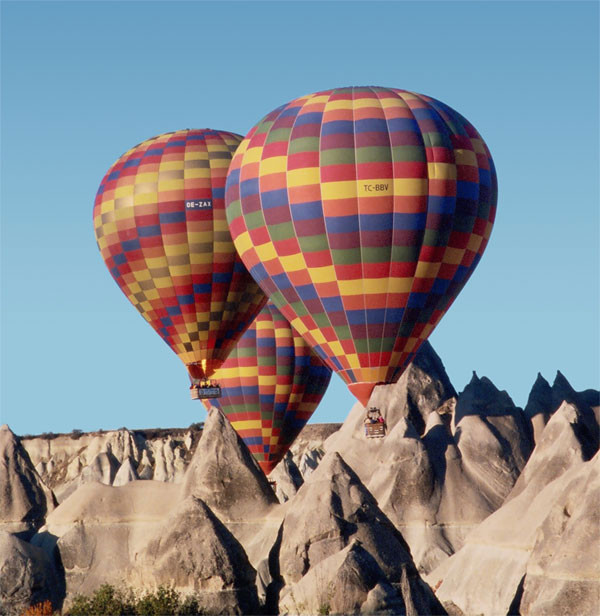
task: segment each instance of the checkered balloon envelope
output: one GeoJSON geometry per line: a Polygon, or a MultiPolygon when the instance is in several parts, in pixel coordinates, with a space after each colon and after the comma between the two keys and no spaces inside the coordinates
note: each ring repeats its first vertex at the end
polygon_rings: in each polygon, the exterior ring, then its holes
{"type": "Polygon", "coordinates": [[[497,181],[492,158],[481,136],[464,117],[437,99],[403,90],[378,87],[347,87],[306,95],[274,110],[252,128],[236,152],[228,173],[225,196],[227,217],[234,242],[243,262],[273,303],[333,371],[337,372],[365,407],[375,384],[396,382],[477,267],[488,242],[496,213],[497,181]]]}
{"type": "Polygon", "coordinates": [[[266,298],[237,255],[228,227],[224,206],[224,190],[226,174],[233,155],[242,139],[239,135],[223,131],[206,129],[192,130],[187,129],[165,134],[147,140],[125,153],[112,165],[101,182],[94,204],[94,225],[98,246],[105,263],[118,286],[143,317],[187,366],[193,386],[210,379],[266,302],[266,298]]]}
{"type": "Polygon", "coordinates": [[[313,351],[303,338],[295,331],[272,303],[267,303],[241,338],[227,359],[216,372],[214,377],[221,386],[221,394],[218,400],[204,400],[206,407],[214,406],[220,408],[244,442],[266,475],[279,463],[314,412],[326,391],[332,372],[313,351]]]}

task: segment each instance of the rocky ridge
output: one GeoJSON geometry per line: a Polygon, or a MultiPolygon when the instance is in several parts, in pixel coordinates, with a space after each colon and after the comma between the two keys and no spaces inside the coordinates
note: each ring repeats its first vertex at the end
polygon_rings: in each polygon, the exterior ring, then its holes
{"type": "Polygon", "coordinates": [[[1,485],[30,486],[0,491],[7,533],[0,533],[0,612],[20,613],[24,607],[45,597],[67,609],[75,593],[91,594],[101,583],[128,584],[139,590],[170,584],[184,594],[197,594],[206,613],[263,613],[496,614],[500,613],[547,614],[595,613],[600,577],[593,547],[600,547],[598,532],[598,391],[575,392],[560,372],[552,386],[539,376],[525,410],[516,407],[507,393],[477,374],[460,394],[455,392],[434,349],[427,344],[396,385],[376,388],[370,403],[381,408],[388,427],[385,439],[366,439],[363,427],[364,409],[356,404],[343,425],[309,426],[267,481],[230,424],[213,408],[203,429],[144,435],[124,430],[101,434],[19,439],[6,426],[0,434],[1,485]],[[46,482],[62,495],[58,507],[46,482]]]}
{"type": "Polygon", "coordinates": [[[195,424],[188,429],[156,430],[141,430],[133,431],[123,428],[113,431],[103,431],[85,434],[75,429],[71,434],[29,436],[21,438],[21,444],[27,452],[38,474],[46,485],[52,489],[58,502],[62,502],[83,483],[97,481],[112,486],[115,480],[121,486],[126,478],[147,479],[177,483],[181,481],[201,436],[202,424],[195,424]]]}

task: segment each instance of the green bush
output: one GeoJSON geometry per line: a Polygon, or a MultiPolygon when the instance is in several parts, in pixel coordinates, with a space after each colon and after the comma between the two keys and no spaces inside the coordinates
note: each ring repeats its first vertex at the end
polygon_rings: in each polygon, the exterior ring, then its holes
{"type": "Polygon", "coordinates": [[[161,586],[155,591],[136,596],[132,589],[118,589],[109,584],[105,584],[100,587],[89,597],[77,595],[67,613],[70,616],[191,616],[204,614],[196,598],[191,596],[182,597],[175,589],[161,586]]]}
{"type": "Polygon", "coordinates": [[[112,586],[108,584],[104,584],[97,589],[90,598],[79,594],[76,596],[68,613],[73,616],[123,616],[136,614],[135,607],[135,598],[132,592],[116,589],[112,586]]]}

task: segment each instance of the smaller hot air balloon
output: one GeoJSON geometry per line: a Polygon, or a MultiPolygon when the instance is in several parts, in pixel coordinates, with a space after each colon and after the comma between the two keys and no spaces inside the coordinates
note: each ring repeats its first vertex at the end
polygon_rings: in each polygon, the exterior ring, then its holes
{"type": "MultiPolygon", "coordinates": [[[[235,348],[214,376],[221,386],[223,396],[217,401],[210,401],[221,409],[250,450],[265,474],[269,474],[283,457],[318,405],[324,394],[330,381],[331,371],[314,353],[300,335],[296,333],[273,304],[268,303],[243,335],[235,348]]],[[[205,400],[204,405],[209,408],[211,403],[205,400]]]]}
{"type": "Polygon", "coordinates": [[[266,301],[265,296],[246,270],[234,248],[224,212],[224,188],[227,169],[242,137],[225,131],[202,129],[198,130],[182,130],[148,139],[122,155],[107,172],[99,187],[94,206],[94,224],[98,246],[108,269],[122,291],[144,318],[186,365],[193,383],[208,379],[221,364],[266,301]]]}

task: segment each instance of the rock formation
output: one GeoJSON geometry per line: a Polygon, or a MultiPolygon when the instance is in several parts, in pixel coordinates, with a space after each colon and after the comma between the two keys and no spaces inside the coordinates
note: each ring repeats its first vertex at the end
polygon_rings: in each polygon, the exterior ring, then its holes
{"type": "Polygon", "coordinates": [[[1,425],[0,430],[0,529],[8,532],[15,533],[31,534],[43,524],[47,513],[53,509],[56,503],[53,494],[44,484],[34,468],[28,455],[22,446],[19,439],[14,435],[7,425],[1,425]]]}
{"type": "Polygon", "coordinates": [[[453,432],[461,457],[464,469],[490,504],[490,511],[496,510],[510,491],[526,463],[533,448],[533,436],[530,430],[530,426],[522,410],[516,407],[508,394],[504,391],[499,391],[490,380],[484,377],[479,379],[475,373],[471,381],[460,395],[458,399],[453,419],[453,432]]]}
{"type": "Polygon", "coordinates": [[[213,407],[209,412],[203,435],[190,464],[183,483],[183,494],[196,496],[201,499],[224,520],[237,521],[264,516],[269,508],[278,502],[276,497],[264,474],[241,439],[221,411],[213,407]]]}
{"type": "Polygon", "coordinates": [[[256,586],[256,573],[239,543],[203,501],[193,496],[187,496],[160,525],[157,532],[140,554],[136,564],[136,571],[145,579],[140,581],[146,584],[150,581],[155,585],[175,586],[181,592],[201,593],[203,609],[213,614],[255,614],[259,610],[256,586]]]}
{"type": "Polygon", "coordinates": [[[293,613],[299,610],[311,613],[323,603],[329,604],[333,611],[342,613],[355,612],[366,602],[368,593],[378,584],[399,585],[392,594],[397,602],[402,602],[407,613],[414,609],[418,613],[444,613],[430,590],[421,580],[412,560],[408,547],[400,534],[379,508],[374,498],[362,484],[359,478],[336,452],[326,456],[317,469],[299,490],[294,500],[294,507],[288,509],[283,522],[279,559],[279,573],[286,585],[281,606],[293,613]],[[352,546],[343,556],[339,555],[348,545],[352,546]],[[316,590],[310,600],[309,591],[311,587],[316,590]]]}
{"type": "Polygon", "coordinates": [[[592,461],[579,468],[571,481],[563,481],[564,487],[539,529],[537,538],[527,565],[520,608],[521,614],[528,616],[564,614],[595,615],[600,605],[600,559],[598,555],[600,543],[600,460],[597,455],[592,461]]]}
{"type": "Polygon", "coordinates": [[[33,541],[53,555],[55,548],[64,569],[68,602],[75,593],[90,594],[103,583],[120,584],[127,583],[138,589],[151,589],[161,584],[172,585],[181,592],[197,594],[202,608],[213,613],[255,613],[258,609],[256,574],[242,546],[199,495],[204,495],[231,521],[243,515],[263,516],[262,526],[252,526],[253,544],[260,545],[260,530],[264,536],[274,535],[267,546],[274,544],[281,519],[269,525],[266,509],[276,504],[277,500],[266,479],[246,448],[221,413],[215,410],[209,414],[202,445],[197,451],[183,483],[148,481],[132,481],[117,487],[98,482],[84,483],[54,511],[33,541]],[[235,494],[235,480],[246,486],[235,494]]]}
{"type": "Polygon", "coordinates": [[[0,614],[20,614],[33,604],[50,601],[55,609],[60,605],[64,588],[64,584],[51,561],[43,550],[30,544],[7,532],[0,530],[0,614]]]}
{"type": "Polygon", "coordinates": [[[28,437],[22,439],[23,445],[44,482],[52,488],[59,502],[64,501],[85,480],[98,480],[108,485],[116,475],[116,470],[128,460],[138,479],[177,482],[181,481],[202,433],[198,427],[194,426],[189,429],[133,431],[124,429],[86,434],[75,431],[71,434],[28,437]]]}
{"type": "Polygon", "coordinates": [[[553,567],[547,556],[563,548],[570,557],[581,559],[581,563],[568,573],[569,561],[554,565],[556,579],[560,580],[547,595],[540,598],[539,609],[521,613],[568,613],[551,611],[571,599],[585,611],[575,609],[569,613],[596,613],[589,610],[589,605],[597,605],[599,586],[594,553],[600,546],[597,527],[589,509],[597,486],[592,474],[597,472],[598,456],[590,461],[586,434],[579,439],[573,425],[582,414],[573,404],[564,403],[545,426],[538,444],[517,483],[501,508],[481,523],[467,538],[464,546],[427,576],[428,583],[438,587],[437,596],[447,605],[454,605],[467,614],[478,613],[484,614],[513,613],[525,598],[524,587],[530,589],[522,609],[534,606],[542,590],[539,584],[541,566],[553,567]],[[570,524],[576,502],[582,507],[579,526],[570,524]],[[573,547],[587,545],[582,554],[572,554],[573,547]],[[559,572],[563,572],[565,579],[559,579],[559,572]]]}
{"type": "Polygon", "coordinates": [[[599,602],[599,524],[598,391],[576,392],[559,372],[552,386],[539,375],[524,412],[488,379],[477,376],[457,395],[432,348],[424,344],[415,361],[396,385],[376,387],[370,404],[380,406],[388,426],[384,439],[366,439],[363,407],[356,404],[344,424],[308,425],[268,481],[222,413],[212,409],[204,429],[127,431],[24,438],[24,448],[6,426],[0,432],[0,522],[14,534],[0,533],[0,594],[5,612],[18,613],[32,603],[50,598],[55,608],[67,608],[75,593],[92,594],[101,584],[130,585],[139,593],[166,583],[185,595],[193,592],[206,613],[303,613],[434,614],[447,612],[453,614],[593,615],[599,602]],[[61,503],[53,510],[53,494],[44,486],[45,479],[59,492],[61,503]],[[23,541],[43,525],[28,543],[23,541]]]}
{"type": "Polygon", "coordinates": [[[546,379],[545,379],[539,372],[537,378],[529,395],[527,403],[524,410],[525,414],[530,420],[534,435],[534,441],[537,444],[544,428],[555,409],[553,407],[553,403],[552,388],[546,379]]]}
{"type": "Polygon", "coordinates": [[[519,476],[533,445],[529,423],[521,410],[516,407],[506,392],[501,392],[486,378],[479,379],[476,374],[458,398],[438,357],[429,345],[423,345],[415,362],[395,385],[377,387],[369,403],[380,408],[387,424],[387,435],[383,440],[366,438],[363,425],[364,409],[360,404],[355,405],[343,426],[325,442],[324,450],[338,452],[373,494],[384,512],[401,532],[409,545],[420,572],[428,572],[461,547],[467,534],[500,506],[519,476]],[[420,388],[428,395],[419,394],[420,388]]]}
{"type": "Polygon", "coordinates": [[[563,374],[558,370],[552,386],[539,374],[530,394],[524,413],[529,417],[534,431],[535,441],[537,443],[545,426],[550,418],[565,401],[579,407],[587,415],[590,425],[597,424],[600,420],[599,414],[600,408],[599,392],[595,390],[588,390],[581,392],[575,391],[563,374]],[[591,417],[595,412],[595,420],[591,417]]]}
{"type": "Polygon", "coordinates": [[[117,487],[125,484],[139,479],[136,469],[135,465],[131,457],[127,457],[120,466],[116,474],[112,483],[113,486],[117,487]]]}
{"type": "Polygon", "coordinates": [[[269,475],[269,481],[275,482],[275,492],[280,504],[293,498],[304,481],[301,473],[293,459],[292,453],[288,451],[282,460],[269,475]]]}

